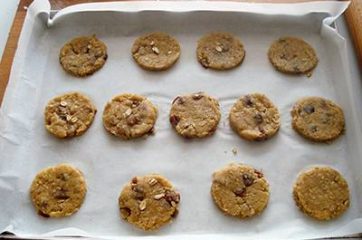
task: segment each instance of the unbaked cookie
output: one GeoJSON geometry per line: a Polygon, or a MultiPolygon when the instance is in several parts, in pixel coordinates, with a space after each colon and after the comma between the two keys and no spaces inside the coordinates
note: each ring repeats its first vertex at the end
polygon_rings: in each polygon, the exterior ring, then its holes
{"type": "Polygon", "coordinates": [[[165,178],[159,175],[152,174],[147,176],[135,177],[129,183],[125,185],[119,197],[119,204],[121,217],[130,223],[141,229],[148,231],[149,230],[156,230],[168,223],[178,214],[178,207],[180,200],[180,194],[174,190],[172,184],[165,178]]]}
{"type": "Polygon", "coordinates": [[[269,49],[268,54],[269,59],[273,66],[278,70],[285,73],[295,74],[308,73],[316,67],[318,63],[318,59],[314,49],[306,42],[301,39],[293,37],[283,37],[273,42],[269,49]]]}
{"type": "Polygon", "coordinates": [[[296,102],[291,112],[292,120],[292,125],[295,130],[301,135],[311,140],[319,142],[324,142],[332,140],[336,138],[341,135],[344,130],[345,123],[344,116],[342,109],[337,105],[330,100],[319,97],[306,97],[296,102]]]}
{"type": "Polygon", "coordinates": [[[196,52],[198,61],[206,68],[211,68],[217,70],[225,70],[233,68],[241,64],[243,60],[245,55],[245,51],[243,46],[239,39],[238,39],[229,33],[215,32],[216,33],[211,33],[204,36],[199,40],[196,52]]]}
{"type": "Polygon", "coordinates": [[[211,194],[214,201],[221,211],[228,215],[229,215],[241,218],[246,218],[251,217],[260,213],[266,208],[269,197],[269,185],[262,172],[256,170],[250,166],[241,164],[229,164],[224,168],[213,173],[212,179],[211,194]]]}
{"type": "Polygon", "coordinates": [[[177,40],[169,35],[165,33],[159,32],[155,32],[140,37],[136,39],[133,45],[132,50],[132,55],[135,61],[143,68],[148,70],[155,71],[165,70],[169,68],[175,64],[178,59],[180,55],[180,46],[177,40]]]}
{"type": "Polygon", "coordinates": [[[300,174],[294,186],[293,193],[296,204],[303,212],[310,216],[319,220],[329,220],[340,216],[349,207],[350,201],[348,184],[341,174],[337,171],[329,167],[320,166],[322,167],[315,167],[300,174]]]}
{"type": "Polygon", "coordinates": [[[106,130],[112,134],[125,140],[137,138],[145,135],[153,133],[154,127],[157,117],[157,110],[155,106],[146,98],[142,96],[133,94],[123,94],[113,98],[111,101],[106,104],[103,114],[103,124],[106,130]]]}
{"type": "Polygon", "coordinates": [[[107,59],[107,48],[105,44],[94,36],[83,36],[75,38],[65,44],[60,51],[59,59],[62,66],[64,70],[71,74],[75,76],[82,77],[87,76],[92,74],[98,70],[103,67],[107,59]]]}
{"type": "Polygon", "coordinates": [[[45,126],[48,131],[55,136],[59,138],[67,138],[81,135],[87,130],[93,121],[96,113],[96,108],[88,97],[82,94],[77,92],[73,92],[58,96],[49,101],[45,109],[45,126]]]}
{"type": "Polygon", "coordinates": [[[185,137],[190,138],[201,138],[212,134],[216,129],[221,117],[218,101],[202,92],[177,97],[173,100],[170,115],[170,122],[178,134],[185,137]]]}
{"type": "Polygon", "coordinates": [[[69,216],[78,211],[84,200],[86,193],[86,183],[82,173],[78,169],[66,164],[61,164],[56,166],[43,169],[36,176],[32,183],[30,191],[30,195],[34,206],[40,215],[46,217],[60,217],[69,216]]]}
{"type": "Polygon", "coordinates": [[[235,103],[231,109],[229,116],[229,121],[232,128],[239,136],[247,140],[256,141],[265,140],[276,134],[280,126],[280,117],[278,109],[274,105],[265,95],[256,93],[243,96],[235,103]]]}

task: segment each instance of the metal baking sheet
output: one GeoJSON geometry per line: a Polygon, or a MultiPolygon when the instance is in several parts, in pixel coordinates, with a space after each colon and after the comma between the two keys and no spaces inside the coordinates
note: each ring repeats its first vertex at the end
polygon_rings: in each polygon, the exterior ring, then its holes
{"type": "Polygon", "coordinates": [[[354,81],[347,70],[348,65],[344,40],[332,25],[349,4],[345,2],[320,2],[293,4],[254,4],[231,2],[125,2],[76,5],[59,11],[51,18],[49,2],[42,0],[36,0],[29,9],[21,36],[0,116],[0,181],[1,203],[0,231],[11,231],[20,236],[43,236],[78,235],[108,238],[149,236],[178,239],[189,238],[217,239],[262,238],[309,238],[345,235],[360,232],[362,227],[361,147],[361,111],[361,96],[356,93],[354,81]],[[173,223],[164,227],[159,232],[143,233],[120,219],[117,200],[122,186],[134,176],[157,172],[170,179],[181,194],[180,213],[173,223]],[[267,209],[260,215],[246,221],[225,216],[213,204],[210,194],[211,173],[231,162],[242,162],[263,170],[270,184],[270,199],[267,209]],[[296,208],[292,196],[292,186],[299,172],[313,165],[327,165],[336,168],[347,178],[351,191],[351,206],[341,218],[327,222],[318,222],[307,217],[296,208]],[[36,214],[29,197],[29,187],[36,173],[43,168],[63,162],[71,163],[84,171],[89,191],[80,211],[70,217],[59,219],[45,219],[36,214]],[[127,92],[145,95],[158,107],[159,113],[154,136],[133,141],[122,141],[111,136],[103,129],[101,117],[105,103],[115,95],[127,92]],[[322,96],[333,100],[344,108],[347,129],[344,135],[330,144],[315,144],[301,138],[291,127],[290,111],[294,102],[305,96],[322,96]],[[230,129],[227,116],[232,105],[240,95],[254,92],[264,93],[277,105],[281,113],[281,128],[278,134],[268,141],[253,143],[242,140],[230,129]],[[203,91],[220,100],[222,119],[215,134],[208,138],[197,140],[186,140],[178,136],[170,126],[168,116],[172,101],[177,95],[203,91]],[[94,123],[83,136],[67,140],[58,140],[48,134],[44,127],[43,111],[48,100],[55,96],[70,91],[80,91],[91,97],[98,109],[94,123]],[[76,36],[95,34],[108,45],[109,58],[101,70],[89,77],[79,79],[66,74],[59,65],[58,58],[59,50],[65,42],[76,36]],[[228,31],[240,38],[246,48],[246,57],[241,66],[231,71],[219,72],[205,69],[197,62],[195,52],[197,41],[202,35],[212,31],[228,31]],[[315,48],[320,62],[311,77],[286,75],[275,71],[269,62],[266,53],[272,41],[287,34],[303,38],[315,48]],[[178,63],[168,71],[156,73],[143,70],[134,63],[130,51],[133,42],[138,35],[154,31],[165,31],[177,38],[181,45],[181,56],[178,63]],[[238,154],[232,153],[234,147],[238,154]]]}

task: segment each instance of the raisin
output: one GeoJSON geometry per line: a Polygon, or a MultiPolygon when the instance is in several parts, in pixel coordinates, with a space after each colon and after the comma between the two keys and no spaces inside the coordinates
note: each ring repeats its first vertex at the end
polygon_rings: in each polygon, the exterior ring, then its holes
{"type": "Polygon", "coordinates": [[[179,123],[180,119],[178,116],[174,115],[173,114],[170,118],[170,121],[171,125],[175,127],[179,123]]]}
{"type": "Polygon", "coordinates": [[[244,184],[246,187],[250,186],[254,183],[254,179],[248,174],[243,174],[242,176],[244,184]]]}
{"type": "Polygon", "coordinates": [[[303,110],[305,112],[309,114],[316,112],[315,111],[315,110],[314,106],[310,105],[308,105],[304,107],[303,110]]]}
{"type": "Polygon", "coordinates": [[[253,103],[249,95],[246,95],[243,99],[244,104],[249,107],[253,106],[253,103]]]}
{"type": "Polygon", "coordinates": [[[127,217],[131,215],[131,209],[127,207],[121,207],[120,209],[122,216],[127,217]]]}
{"type": "Polygon", "coordinates": [[[244,188],[239,188],[235,190],[234,193],[235,195],[239,197],[243,197],[245,195],[246,189],[244,188]]]}
{"type": "Polygon", "coordinates": [[[172,213],[171,217],[175,218],[178,214],[179,212],[177,208],[176,208],[174,212],[172,213]]]}
{"type": "Polygon", "coordinates": [[[51,217],[49,215],[44,213],[40,211],[38,211],[38,214],[43,217],[47,218],[51,217]]]}
{"type": "Polygon", "coordinates": [[[146,195],[142,192],[136,192],[135,195],[134,199],[135,198],[136,200],[140,200],[140,201],[144,200],[145,196],[146,195]]]}

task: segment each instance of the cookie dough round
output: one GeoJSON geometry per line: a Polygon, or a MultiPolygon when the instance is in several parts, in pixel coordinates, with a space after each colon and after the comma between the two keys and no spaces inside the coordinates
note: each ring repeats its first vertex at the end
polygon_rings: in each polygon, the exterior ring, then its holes
{"type": "Polygon", "coordinates": [[[342,109],[337,105],[330,100],[319,97],[306,97],[296,102],[291,112],[292,120],[292,126],[299,134],[308,139],[319,142],[324,142],[336,139],[339,136],[343,133],[345,124],[344,115],[342,109]]]}
{"type": "Polygon", "coordinates": [[[179,58],[180,54],[180,46],[177,40],[169,35],[165,33],[159,32],[155,32],[140,37],[136,39],[133,45],[132,50],[132,55],[134,59],[138,65],[147,70],[156,71],[166,70],[175,64],[179,58]]]}
{"type": "Polygon", "coordinates": [[[211,33],[204,36],[199,40],[196,52],[198,61],[202,64],[203,67],[218,70],[225,70],[234,68],[241,64],[245,56],[245,51],[243,46],[239,39],[235,37],[230,33],[218,32],[214,32],[216,33],[211,33]]]}
{"type": "Polygon", "coordinates": [[[296,204],[304,213],[318,220],[329,220],[337,217],[344,213],[349,206],[350,203],[349,190],[347,182],[339,172],[329,167],[322,166],[320,167],[315,167],[300,174],[294,186],[293,193],[296,204]]]}
{"type": "Polygon", "coordinates": [[[266,140],[276,134],[279,129],[280,125],[280,117],[278,109],[274,105],[265,95],[258,93],[254,93],[243,96],[235,103],[231,109],[229,116],[229,121],[232,128],[239,136],[247,140],[256,141],[266,140]]]}
{"type": "Polygon", "coordinates": [[[148,134],[152,134],[154,129],[154,125],[156,121],[157,117],[157,109],[148,99],[143,96],[132,94],[123,94],[113,98],[111,101],[106,104],[103,114],[103,124],[106,130],[112,134],[125,140],[137,138],[141,137],[148,134]]]}
{"type": "Polygon", "coordinates": [[[119,197],[119,204],[121,217],[137,227],[146,231],[155,230],[172,221],[173,218],[177,216],[180,199],[180,194],[174,190],[172,184],[165,178],[159,175],[153,174],[147,176],[135,177],[129,183],[125,185],[119,197]]]}
{"type": "Polygon", "coordinates": [[[75,38],[65,44],[60,51],[59,59],[62,66],[64,70],[73,75],[78,77],[82,77],[87,76],[92,74],[98,70],[103,67],[107,59],[107,48],[105,44],[94,36],[83,36],[75,38]]]}
{"type": "Polygon", "coordinates": [[[202,92],[177,97],[173,100],[170,115],[170,122],[173,127],[179,135],[189,138],[200,138],[205,137],[212,134],[216,129],[221,117],[218,101],[202,92]]]}
{"type": "Polygon", "coordinates": [[[93,121],[96,113],[96,108],[88,97],[82,94],[77,92],[73,92],[58,96],[49,101],[45,109],[45,126],[48,131],[55,136],[59,138],[67,138],[81,135],[89,128],[93,121]]]}
{"type": "Polygon", "coordinates": [[[32,183],[30,191],[30,195],[34,206],[37,210],[39,215],[46,217],[62,217],[69,216],[78,211],[84,200],[86,193],[86,182],[80,170],[68,164],[61,164],[56,166],[43,169],[36,176],[32,183]]]}
{"type": "Polygon", "coordinates": [[[279,71],[286,73],[295,74],[308,73],[316,67],[318,63],[318,59],[315,51],[308,43],[301,39],[293,37],[283,37],[273,42],[268,52],[268,57],[273,66],[279,71]]]}
{"type": "Polygon", "coordinates": [[[214,201],[221,211],[228,215],[229,215],[241,218],[247,218],[261,213],[266,208],[269,197],[269,185],[262,172],[256,170],[250,166],[246,165],[232,163],[228,165],[224,168],[213,173],[212,179],[211,194],[214,201]]]}

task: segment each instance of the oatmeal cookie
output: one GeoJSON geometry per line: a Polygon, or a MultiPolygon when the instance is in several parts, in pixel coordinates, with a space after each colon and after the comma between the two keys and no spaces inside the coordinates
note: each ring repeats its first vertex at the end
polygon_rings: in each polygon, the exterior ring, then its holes
{"type": "Polygon", "coordinates": [[[102,68],[105,63],[107,59],[107,48],[105,44],[94,36],[83,36],[75,38],[68,42],[61,48],[59,56],[59,60],[64,70],[73,75],[78,77],[82,77],[90,75],[102,68]]]}
{"type": "Polygon", "coordinates": [[[212,134],[216,129],[221,117],[218,101],[202,92],[176,97],[173,101],[170,113],[170,122],[173,127],[179,135],[189,138],[200,138],[205,137],[212,134]]]}
{"type": "Polygon", "coordinates": [[[228,215],[241,218],[248,218],[259,214],[266,208],[269,198],[269,185],[262,172],[257,170],[250,166],[241,164],[235,164],[233,163],[215,172],[212,177],[211,195],[215,203],[221,211],[228,215]]]}
{"type": "Polygon", "coordinates": [[[48,217],[62,217],[69,216],[79,210],[84,200],[86,193],[86,183],[82,173],[76,168],[67,164],[60,164],[53,167],[45,168],[38,173],[32,183],[30,190],[30,194],[33,205],[41,216],[48,217]]]}
{"type": "Polygon", "coordinates": [[[280,117],[278,109],[275,106],[265,95],[256,93],[243,96],[234,104],[231,110],[229,115],[229,119],[230,125],[235,132],[241,137],[247,140],[256,141],[265,140],[271,137],[276,134],[279,129],[280,125],[280,117]]]}
{"type": "Polygon", "coordinates": [[[172,66],[176,63],[180,56],[181,51],[180,46],[177,40],[169,35],[165,33],[159,32],[155,32],[140,37],[136,39],[133,45],[132,50],[132,55],[137,64],[143,68],[147,70],[156,71],[166,70],[172,66]]]}
{"type": "Polygon", "coordinates": [[[106,130],[112,134],[125,140],[130,139],[138,138],[143,136],[149,134],[153,133],[155,124],[157,117],[157,109],[148,99],[143,96],[132,94],[123,94],[113,98],[111,101],[106,104],[103,114],[103,124],[106,130]]]}
{"type": "Polygon", "coordinates": [[[350,202],[349,190],[347,182],[339,172],[329,167],[323,166],[315,167],[301,173],[298,178],[294,186],[293,193],[296,204],[303,212],[309,216],[319,220],[329,220],[337,217],[344,213],[349,206],[350,202]]]}
{"type": "Polygon", "coordinates": [[[214,32],[204,36],[199,40],[196,52],[198,61],[202,64],[203,67],[218,70],[225,70],[234,68],[241,64],[245,56],[245,51],[243,46],[239,39],[229,33],[219,32],[214,32]]]}
{"type": "Polygon", "coordinates": [[[135,177],[127,184],[124,187],[119,197],[119,205],[121,217],[135,226],[145,231],[156,230],[170,222],[177,216],[180,199],[180,194],[174,190],[173,186],[167,179],[162,176],[154,174],[151,175],[135,177]]]}
{"type": "Polygon", "coordinates": [[[327,99],[319,97],[307,97],[303,98],[296,102],[291,112],[292,120],[292,126],[299,134],[308,139],[319,142],[326,142],[335,139],[343,133],[345,124],[344,115],[342,109],[338,105],[327,99]]]}
{"type": "Polygon", "coordinates": [[[318,59],[315,51],[308,43],[301,39],[293,37],[283,37],[273,42],[269,49],[268,54],[269,59],[272,64],[278,71],[286,73],[295,74],[309,73],[316,67],[318,63],[318,59]]]}
{"type": "Polygon", "coordinates": [[[96,108],[88,97],[80,93],[76,92],[72,92],[58,96],[49,101],[45,109],[45,126],[48,131],[55,136],[59,138],[68,138],[81,135],[89,128],[93,121],[96,113],[97,112],[96,108]]]}

